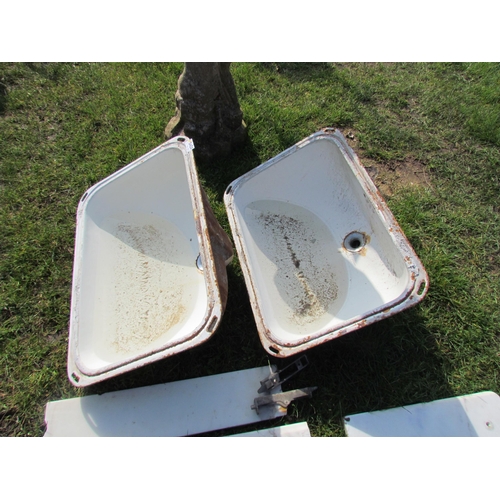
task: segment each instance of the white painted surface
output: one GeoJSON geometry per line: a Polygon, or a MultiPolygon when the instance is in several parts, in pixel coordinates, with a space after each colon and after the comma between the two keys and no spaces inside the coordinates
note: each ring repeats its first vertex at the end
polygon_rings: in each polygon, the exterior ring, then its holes
{"type": "Polygon", "coordinates": [[[272,355],[288,356],[407,308],[422,299],[428,284],[427,274],[388,208],[354,153],[340,134],[318,132],[236,180],[226,190],[225,201],[233,234],[262,343],[272,355]],[[355,231],[363,235],[367,244],[354,251],[349,251],[344,243],[347,236],[355,231]],[[417,295],[417,290],[423,282],[425,287],[417,295]]]}
{"type": "MultiPolygon", "coordinates": [[[[183,436],[197,434],[264,421],[287,414],[285,409],[274,406],[261,407],[259,414],[250,408],[258,394],[259,382],[270,375],[270,367],[259,367],[252,369],[169,383],[65,400],[50,402],[46,405],[45,420],[47,427],[45,437],[98,436],[183,436]]],[[[280,392],[279,386],[272,392],[280,392]]]]}
{"type": "Polygon", "coordinates": [[[138,367],[192,347],[207,339],[215,330],[221,318],[221,306],[210,242],[206,232],[206,223],[196,171],[188,140],[180,141],[176,138],[155,149],[92,187],[82,198],[78,209],[75,248],[68,362],[68,377],[74,385],[85,386],[138,367]],[[196,259],[201,254],[205,272],[197,270],[196,259]]]}
{"type": "Polygon", "coordinates": [[[475,394],[439,400],[427,403],[417,404],[386,410],[346,416],[345,427],[346,432],[349,437],[487,437],[500,436],[500,398],[495,392],[484,392],[475,394]]]}
{"type": "Polygon", "coordinates": [[[233,435],[228,437],[311,437],[310,432],[308,426],[306,422],[299,423],[283,426],[247,432],[233,435]]]}

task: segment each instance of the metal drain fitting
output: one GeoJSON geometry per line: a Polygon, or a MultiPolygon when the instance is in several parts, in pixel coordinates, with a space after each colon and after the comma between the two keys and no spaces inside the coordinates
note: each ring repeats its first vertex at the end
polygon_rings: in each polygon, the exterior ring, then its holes
{"type": "Polygon", "coordinates": [[[351,252],[358,252],[362,250],[365,246],[367,242],[367,238],[365,234],[357,231],[353,231],[347,235],[344,239],[343,245],[345,249],[351,252]]]}

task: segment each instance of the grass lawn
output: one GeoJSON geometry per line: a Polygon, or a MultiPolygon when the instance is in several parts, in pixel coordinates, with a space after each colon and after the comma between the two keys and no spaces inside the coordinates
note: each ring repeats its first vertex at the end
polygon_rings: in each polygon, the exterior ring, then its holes
{"type": "MultiPolygon", "coordinates": [[[[313,436],[343,436],[343,416],[487,390],[500,391],[500,64],[407,64],[233,63],[232,70],[250,139],[244,148],[227,158],[199,167],[199,175],[221,225],[230,233],[222,196],[229,182],[324,126],[342,129],[380,190],[426,268],[430,279],[430,291],[419,306],[308,351],[310,366],[285,385],[284,390],[317,385],[313,398],[294,402],[281,424],[306,420],[313,436]]],[[[189,351],[85,389],[75,389],[65,376],[76,207],[81,196],[90,186],[162,143],[164,129],[175,110],[174,95],[183,64],[0,63],[0,436],[43,436],[44,408],[48,401],[245,369],[273,362],[282,368],[292,361],[269,358],[260,344],[237,257],[229,267],[229,300],[221,325],[209,342],[189,351]]]]}

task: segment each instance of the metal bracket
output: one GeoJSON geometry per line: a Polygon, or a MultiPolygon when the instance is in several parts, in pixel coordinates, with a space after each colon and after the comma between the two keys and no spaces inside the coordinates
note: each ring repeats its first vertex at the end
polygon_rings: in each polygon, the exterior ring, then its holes
{"type": "Polygon", "coordinates": [[[291,402],[296,399],[304,397],[311,397],[313,391],[317,389],[317,387],[309,387],[307,388],[294,390],[276,394],[271,394],[263,396],[258,397],[254,399],[254,405],[251,406],[251,408],[256,410],[257,414],[259,414],[259,407],[267,405],[274,404],[278,405],[285,409],[286,409],[291,402]]]}
{"type": "Polygon", "coordinates": [[[261,386],[258,390],[258,393],[269,392],[277,386],[283,383],[288,380],[297,373],[306,367],[309,363],[306,355],[302,355],[299,359],[282,369],[276,372],[271,373],[271,375],[265,379],[260,382],[261,386]],[[284,373],[290,371],[290,368],[292,371],[280,379],[279,375],[284,373]]]}

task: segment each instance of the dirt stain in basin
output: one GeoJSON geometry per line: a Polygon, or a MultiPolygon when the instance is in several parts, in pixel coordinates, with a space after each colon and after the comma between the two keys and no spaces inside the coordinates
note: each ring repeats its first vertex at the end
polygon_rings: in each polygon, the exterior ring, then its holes
{"type": "Polygon", "coordinates": [[[125,356],[147,350],[155,343],[164,342],[171,337],[171,332],[185,322],[193,299],[196,295],[196,284],[199,280],[189,243],[176,227],[166,221],[149,220],[151,217],[129,222],[118,221],[110,222],[109,232],[113,235],[112,244],[112,258],[108,266],[106,282],[114,284],[105,297],[107,317],[107,346],[114,356],[125,356]]]}
{"type": "MultiPolygon", "coordinates": [[[[298,259],[296,254],[293,249],[292,243],[286,233],[282,236],[286,243],[287,248],[290,254],[292,261],[294,265],[297,269],[300,267],[300,260],[298,259]]],[[[296,222],[298,221],[293,221],[296,222]]]]}
{"type": "Polygon", "coordinates": [[[282,307],[287,313],[287,321],[291,324],[305,325],[316,321],[327,313],[332,313],[339,295],[338,278],[338,265],[335,261],[336,246],[332,236],[326,225],[313,213],[301,207],[288,203],[267,200],[251,203],[247,208],[250,226],[254,240],[266,258],[261,261],[262,273],[266,280],[271,280],[268,285],[275,290],[274,297],[280,297],[272,307],[274,311],[282,307]]]}

